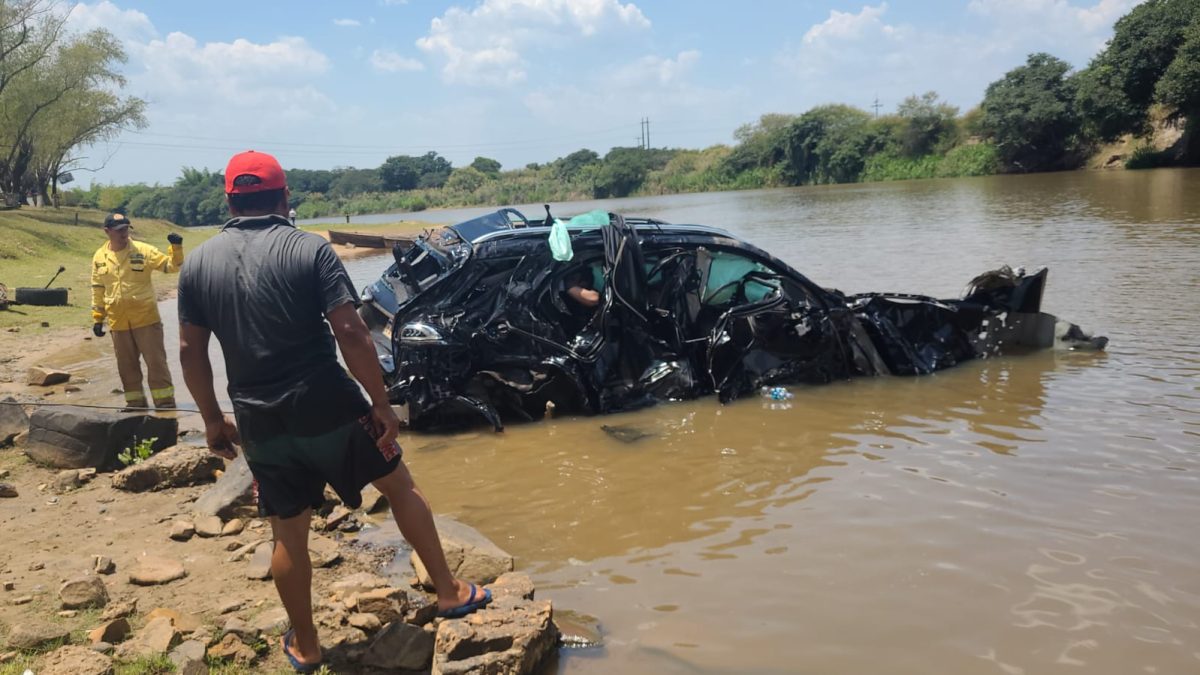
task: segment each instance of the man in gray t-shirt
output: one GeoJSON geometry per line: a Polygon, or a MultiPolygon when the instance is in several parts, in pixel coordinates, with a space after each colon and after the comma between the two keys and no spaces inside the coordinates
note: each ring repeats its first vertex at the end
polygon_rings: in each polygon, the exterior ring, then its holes
{"type": "Polygon", "coordinates": [[[215,453],[232,460],[240,444],[258,485],[259,511],[270,520],[275,541],[271,573],[293,628],[283,637],[283,651],[293,666],[304,673],[316,670],[322,659],[311,608],[311,565],[306,547],[312,508],[321,503],[328,483],[349,507],[361,505],[361,489],[371,482],[389,499],[398,527],[420,557],[437,588],[439,611],[445,617],[463,616],[489,604],[491,592],[455,578],[447,566],[429,506],[412,481],[396,442],[399,422],[389,403],[370,333],[356,311],[357,298],[346,270],[324,239],[295,229],[288,219],[286,176],[273,156],[252,151],[233,156],[224,175],[232,219],[186,261],[179,279],[180,355],[185,381],[204,419],[208,445],[215,453]],[[236,425],[219,411],[207,346],[215,334],[224,354],[236,425]],[[357,385],[339,364],[335,354],[338,347],[357,385]]]}

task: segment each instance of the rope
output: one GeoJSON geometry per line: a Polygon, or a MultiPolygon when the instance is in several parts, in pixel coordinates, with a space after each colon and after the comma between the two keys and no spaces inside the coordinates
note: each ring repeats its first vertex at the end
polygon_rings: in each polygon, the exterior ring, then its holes
{"type": "MultiPolygon", "coordinates": [[[[174,408],[168,409],[159,409],[147,407],[113,406],[90,404],[81,404],[50,402],[33,402],[25,403],[18,401],[0,401],[0,405],[42,407],[71,407],[102,410],[110,410],[124,412],[157,412],[161,413],[168,412],[187,414],[200,414],[200,411],[196,410],[174,408]]],[[[222,410],[222,414],[233,414],[222,410]]]]}

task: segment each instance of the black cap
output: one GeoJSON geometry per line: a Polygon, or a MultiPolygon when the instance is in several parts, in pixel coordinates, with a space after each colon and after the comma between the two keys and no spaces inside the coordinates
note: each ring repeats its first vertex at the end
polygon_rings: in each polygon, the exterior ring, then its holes
{"type": "Polygon", "coordinates": [[[121,213],[112,213],[105,218],[104,225],[105,229],[120,229],[129,227],[131,224],[127,217],[121,213]]]}

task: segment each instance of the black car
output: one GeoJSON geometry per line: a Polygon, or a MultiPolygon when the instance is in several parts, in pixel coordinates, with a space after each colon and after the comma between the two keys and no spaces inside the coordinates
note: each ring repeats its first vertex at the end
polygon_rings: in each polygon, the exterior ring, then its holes
{"type": "Polygon", "coordinates": [[[550,407],[560,413],[606,413],[716,393],[724,403],[771,385],[827,382],[862,375],[922,375],[1012,347],[1045,348],[1064,338],[1076,347],[1103,348],[1106,338],[1093,338],[1039,310],[1047,271],[1030,274],[1005,268],[977,276],[961,299],[941,300],[924,296],[884,293],[849,295],[819,286],[772,255],[720,229],[595,212],[558,225],[569,233],[570,251],[554,257],[548,241],[554,228],[548,206],[546,220],[532,220],[508,208],[423,235],[410,246],[393,250],[395,260],[380,279],[364,290],[361,314],[373,331],[392,401],[407,404],[410,426],[427,429],[479,415],[499,430],[504,419],[541,419],[550,407]]]}

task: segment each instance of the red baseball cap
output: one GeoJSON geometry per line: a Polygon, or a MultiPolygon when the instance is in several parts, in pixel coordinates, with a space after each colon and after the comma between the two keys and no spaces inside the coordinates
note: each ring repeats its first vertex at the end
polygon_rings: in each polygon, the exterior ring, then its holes
{"type": "Polygon", "coordinates": [[[230,194],[244,194],[272,190],[283,189],[287,187],[285,174],[275,157],[269,154],[251,150],[236,155],[231,158],[225,171],[225,193],[230,194]]]}

